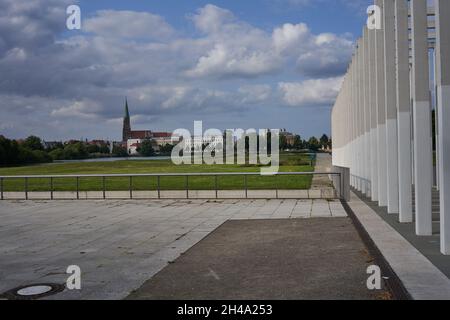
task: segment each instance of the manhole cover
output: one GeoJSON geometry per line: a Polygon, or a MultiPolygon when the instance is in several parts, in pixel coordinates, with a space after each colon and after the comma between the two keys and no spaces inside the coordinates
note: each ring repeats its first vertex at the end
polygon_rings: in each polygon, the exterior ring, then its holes
{"type": "Polygon", "coordinates": [[[32,284],[30,285],[22,286],[5,292],[2,296],[8,299],[15,300],[25,300],[38,299],[47,296],[55,294],[63,291],[65,287],[59,284],[32,284]]]}
{"type": "Polygon", "coordinates": [[[50,292],[52,289],[52,287],[47,285],[35,285],[37,286],[32,286],[26,287],[17,291],[17,294],[23,296],[28,296],[39,295],[50,292]]]}

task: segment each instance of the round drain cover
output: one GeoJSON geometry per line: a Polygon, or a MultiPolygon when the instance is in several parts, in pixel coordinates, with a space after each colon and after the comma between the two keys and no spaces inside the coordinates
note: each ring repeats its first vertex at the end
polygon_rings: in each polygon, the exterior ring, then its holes
{"type": "Polygon", "coordinates": [[[30,285],[22,286],[8,291],[1,295],[3,297],[7,299],[16,300],[28,300],[37,299],[55,294],[61,292],[65,289],[65,286],[60,284],[32,284],[30,285]]]}
{"type": "Polygon", "coordinates": [[[28,296],[39,295],[47,293],[51,291],[52,289],[52,287],[47,285],[37,285],[35,286],[29,286],[18,290],[17,293],[19,295],[24,296],[28,296]]]}

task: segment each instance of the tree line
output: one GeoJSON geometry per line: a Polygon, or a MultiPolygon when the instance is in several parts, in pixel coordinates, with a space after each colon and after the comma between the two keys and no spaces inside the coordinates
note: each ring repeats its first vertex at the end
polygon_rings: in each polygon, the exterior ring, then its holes
{"type": "MultiPolygon", "coordinates": [[[[22,141],[12,140],[0,135],[0,166],[9,166],[22,165],[52,162],[54,160],[74,160],[85,159],[95,157],[108,156],[125,157],[129,156],[127,149],[115,143],[111,154],[109,146],[104,143],[96,144],[90,144],[83,141],[74,141],[50,143],[46,145],[38,136],[30,136],[22,141]]],[[[292,141],[288,141],[285,135],[280,135],[280,150],[306,150],[317,151],[323,148],[331,148],[331,140],[325,133],[320,139],[314,137],[304,140],[297,134],[292,141]]],[[[137,151],[143,156],[152,156],[156,153],[150,140],[143,140],[137,151]]],[[[174,145],[166,145],[159,148],[159,153],[170,154],[174,145]]]]}
{"type": "MultiPolygon", "coordinates": [[[[25,140],[21,141],[12,140],[0,135],[0,166],[9,166],[33,164],[52,162],[54,160],[72,160],[85,159],[100,156],[111,156],[109,148],[105,143],[99,144],[91,144],[81,141],[56,142],[46,145],[38,136],[28,136],[25,140]]],[[[112,156],[127,156],[128,154],[125,148],[114,145],[112,152],[112,156]]]]}
{"type": "Polygon", "coordinates": [[[324,133],[319,140],[315,136],[311,137],[307,140],[303,140],[300,135],[295,135],[292,143],[288,143],[286,136],[282,135],[280,137],[280,150],[306,150],[317,151],[321,149],[331,149],[332,145],[331,139],[324,133]]]}

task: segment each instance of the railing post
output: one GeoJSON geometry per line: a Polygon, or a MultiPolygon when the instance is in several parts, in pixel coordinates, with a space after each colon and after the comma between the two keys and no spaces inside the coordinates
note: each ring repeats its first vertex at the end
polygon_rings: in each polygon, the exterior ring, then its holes
{"type": "Polygon", "coordinates": [[[4,200],[4,187],[3,182],[4,184],[4,178],[0,178],[0,194],[1,200],[4,200]]]}
{"type": "Polygon", "coordinates": [[[52,201],[54,199],[53,188],[54,190],[53,183],[53,177],[50,177],[50,197],[52,201]]]}
{"type": "Polygon", "coordinates": [[[189,188],[188,190],[189,186],[189,179],[188,181],[189,176],[187,174],[186,176],[185,182],[186,194],[186,198],[189,199],[189,188]]]}
{"type": "Polygon", "coordinates": [[[106,179],[104,175],[102,178],[102,187],[103,195],[103,199],[106,199],[106,181],[105,181],[106,179]]]}
{"type": "Polygon", "coordinates": [[[28,200],[28,177],[25,177],[24,181],[25,185],[25,199],[28,200]]]}
{"type": "Polygon", "coordinates": [[[276,174],[275,177],[275,181],[276,195],[276,199],[280,198],[279,197],[278,190],[278,174],[276,174]]]}
{"type": "Polygon", "coordinates": [[[244,175],[244,181],[245,195],[246,200],[248,197],[248,190],[247,179],[247,175],[244,175]]]}
{"type": "Polygon", "coordinates": [[[218,177],[219,176],[215,175],[215,196],[217,200],[218,198],[218,177]]]}
{"type": "Polygon", "coordinates": [[[157,187],[158,199],[162,198],[161,197],[160,190],[160,177],[158,174],[157,179],[157,187]]]}
{"type": "Polygon", "coordinates": [[[133,195],[132,182],[132,176],[130,176],[129,179],[129,191],[130,199],[133,199],[133,195]]]}
{"type": "Polygon", "coordinates": [[[79,178],[77,175],[76,180],[76,195],[78,201],[79,199],[79,178]]]}

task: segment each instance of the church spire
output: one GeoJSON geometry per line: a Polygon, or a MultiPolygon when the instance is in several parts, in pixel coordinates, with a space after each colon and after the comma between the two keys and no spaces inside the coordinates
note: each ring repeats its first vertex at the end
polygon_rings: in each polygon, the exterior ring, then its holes
{"type": "Polygon", "coordinates": [[[122,141],[124,142],[131,138],[131,128],[129,111],[127,99],[126,97],[125,108],[125,112],[123,122],[123,132],[122,141]]]}
{"type": "Polygon", "coordinates": [[[125,113],[124,117],[126,118],[130,118],[128,106],[127,98],[126,96],[125,109],[125,113]]]}

